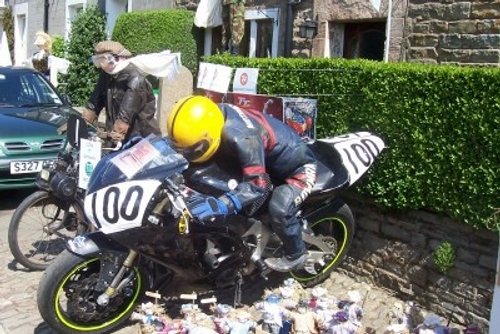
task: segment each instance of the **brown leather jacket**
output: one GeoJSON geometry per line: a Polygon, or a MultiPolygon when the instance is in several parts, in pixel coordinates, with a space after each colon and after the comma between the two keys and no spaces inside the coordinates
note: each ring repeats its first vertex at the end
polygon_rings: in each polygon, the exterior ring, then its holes
{"type": "Polygon", "coordinates": [[[87,108],[99,115],[102,109],[106,107],[106,129],[111,132],[115,120],[119,119],[129,124],[129,129],[125,137],[125,141],[131,137],[137,135],[145,137],[150,134],[161,135],[161,133],[158,122],[155,117],[156,105],[156,101],[152,91],[152,87],[150,83],[134,64],[130,64],[115,75],[110,75],[103,71],[100,71],[99,79],[87,103],[87,108]]]}

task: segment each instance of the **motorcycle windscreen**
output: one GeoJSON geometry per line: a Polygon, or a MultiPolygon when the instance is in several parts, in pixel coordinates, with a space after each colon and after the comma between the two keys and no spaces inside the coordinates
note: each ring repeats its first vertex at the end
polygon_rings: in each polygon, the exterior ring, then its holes
{"type": "Polygon", "coordinates": [[[131,147],[105,156],[100,160],[94,169],[88,183],[87,194],[90,194],[108,186],[132,180],[150,180],[150,179],[162,181],[175,173],[180,173],[186,169],[188,165],[188,161],[181,155],[176,152],[169,144],[167,139],[161,137],[151,136],[141,140],[131,147]]]}
{"type": "Polygon", "coordinates": [[[103,188],[86,196],[84,206],[86,216],[96,228],[106,234],[114,233],[142,226],[148,205],[161,183],[159,180],[134,180],[120,183],[103,188]]]}

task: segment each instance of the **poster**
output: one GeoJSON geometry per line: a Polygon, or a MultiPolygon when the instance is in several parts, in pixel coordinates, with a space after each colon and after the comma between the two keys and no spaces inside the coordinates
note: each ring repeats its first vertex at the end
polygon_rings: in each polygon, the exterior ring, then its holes
{"type": "Polygon", "coordinates": [[[283,106],[284,122],[298,133],[302,137],[313,139],[316,139],[316,129],[317,107],[317,100],[315,99],[288,97],[283,97],[283,106]]]}
{"type": "Polygon", "coordinates": [[[280,97],[256,94],[236,93],[236,92],[224,94],[205,90],[202,90],[204,95],[208,97],[215,102],[219,103],[223,102],[233,104],[244,109],[252,109],[270,115],[286,124],[298,133],[300,137],[311,139],[316,139],[317,99],[289,97],[280,97]]]}
{"type": "Polygon", "coordinates": [[[201,95],[207,97],[211,100],[216,103],[221,103],[228,102],[227,99],[227,94],[225,94],[209,90],[205,89],[199,89],[198,92],[201,95]]]}
{"type": "Polygon", "coordinates": [[[231,103],[241,108],[246,109],[252,109],[270,115],[279,120],[282,121],[284,120],[283,115],[283,104],[281,98],[267,95],[250,94],[238,93],[231,93],[230,96],[231,103]]]}

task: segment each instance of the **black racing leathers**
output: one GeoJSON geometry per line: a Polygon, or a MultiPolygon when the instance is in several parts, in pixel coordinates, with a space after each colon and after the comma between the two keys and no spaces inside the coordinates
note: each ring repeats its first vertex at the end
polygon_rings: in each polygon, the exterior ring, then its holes
{"type": "Polygon", "coordinates": [[[116,74],[111,75],[101,71],[95,88],[87,104],[87,108],[99,115],[102,109],[106,107],[106,128],[109,132],[113,127],[114,122],[119,119],[129,124],[129,128],[124,140],[126,140],[133,136],[138,135],[145,137],[150,134],[161,135],[158,122],[155,118],[156,105],[156,101],[152,91],[152,86],[135,65],[129,64],[122,70],[116,74]]]}
{"type": "Polygon", "coordinates": [[[225,115],[225,123],[223,128],[221,142],[218,154],[222,154],[227,160],[232,158],[238,162],[242,169],[243,179],[231,193],[239,200],[242,207],[251,213],[266,200],[272,190],[271,179],[280,183],[274,191],[268,206],[274,229],[283,241],[286,255],[295,256],[304,252],[304,246],[301,236],[301,226],[296,216],[299,206],[310,193],[316,180],[316,160],[312,152],[295,132],[281,121],[257,111],[243,109],[227,104],[219,104],[225,115]]]}

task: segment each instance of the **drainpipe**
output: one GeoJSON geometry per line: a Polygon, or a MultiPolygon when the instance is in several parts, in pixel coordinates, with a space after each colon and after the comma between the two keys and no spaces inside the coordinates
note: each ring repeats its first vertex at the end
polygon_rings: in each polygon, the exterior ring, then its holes
{"type": "Polygon", "coordinates": [[[291,56],[292,47],[293,33],[293,6],[299,4],[303,1],[301,0],[289,0],[287,4],[286,24],[285,39],[285,56],[289,57],[290,56],[291,56]]]}
{"type": "Polygon", "coordinates": [[[386,36],[384,48],[384,62],[388,62],[389,60],[390,43],[391,35],[392,15],[392,0],[388,0],[387,18],[386,29],[386,36]]]}
{"type": "Polygon", "coordinates": [[[43,27],[45,33],[48,33],[49,14],[49,0],[44,0],[44,22],[43,27]]]}

